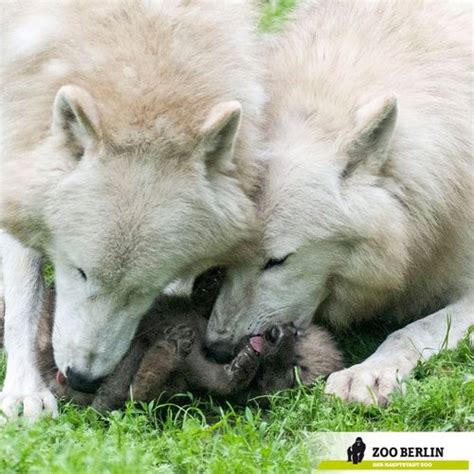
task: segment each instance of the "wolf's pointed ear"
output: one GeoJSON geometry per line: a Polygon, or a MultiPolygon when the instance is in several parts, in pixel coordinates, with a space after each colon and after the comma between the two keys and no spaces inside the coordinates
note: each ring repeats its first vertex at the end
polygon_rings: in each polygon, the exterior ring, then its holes
{"type": "Polygon", "coordinates": [[[342,176],[349,176],[360,164],[364,163],[368,165],[370,169],[377,171],[384,165],[387,157],[397,118],[397,98],[393,95],[386,95],[373,100],[360,108],[356,113],[355,119],[356,127],[356,133],[350,139],[346,145],[346,151],[349,157],[349,161],[342,176]]]}
{"type": "Polygon", "coordinates": [[[238,101],[221,102],[213,107],[200,131],[204,150],[204,159],[206,168],[209,172],[229,170],[233,168],[233,156],[235,143],[241,120],[242,108],[238,101]]]}
{"type": "Polygon", "coordinates": [[[56,95],[53,111],[52,132],[63,137],[65,144],[69,146],[75,155],[79,157],[83,155],[84,151],[89,147],[98,142],[100,138],[100,128],[98,111],[92,98],[85,90],[79,87],[71,85],[67,85],[60,88],[56,95]]]}

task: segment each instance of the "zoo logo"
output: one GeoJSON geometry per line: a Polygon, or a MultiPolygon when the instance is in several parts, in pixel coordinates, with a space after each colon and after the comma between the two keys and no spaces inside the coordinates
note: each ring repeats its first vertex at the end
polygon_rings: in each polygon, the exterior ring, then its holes
{"type": "MultiPolygon", "coordinates": [[[[392,445],[389,441],[385,446],[375,446],[366,444],[360,434],[352,444],[346,447],[347,459],[321,459],[317,465],[316,470],[325,471],[336,471],[340,472],[356,470],[429,470],[434,470],[446,472],[452,470],[469,470],[469,459],[446,459],[447,455],[445,446],[439,444],[431,445],[427,443],[423,446],[413,442],[414,438],[409,436],[413,443],[407,443],[407,438],[399,438],[404,440],[402,445],[395,441],[392,445]]],[[[364,432],[364,437],[370,439],[371,435],[364,432]]],[[[341,447],[341,451],[347,446],[344,442],[341,447]]],[[[330,438],[333,446],[334,439],[330,438]]],[[[389,437],[384,439],[393,439],[389,437]]]]}
{"type": "Polygon", "coordinates": [[[357,437],[353,445],[349,446],[347,450],[347,454],[348,458],[347,461],[356,464],[360,463],[363,459],[366,448],[366,446],[361,437],[357,437]]]}

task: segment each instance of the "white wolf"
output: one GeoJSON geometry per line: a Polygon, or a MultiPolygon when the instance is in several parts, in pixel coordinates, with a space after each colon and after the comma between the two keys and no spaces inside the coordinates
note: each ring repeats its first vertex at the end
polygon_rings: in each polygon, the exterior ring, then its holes
{"type": "Polygon", "coordinates": [[[288,29],[272,46],[268,69],[269,101],[267,121],[269,150],[268,170],[260,205],[264,228],[260,267],[244,265],[232,268],[211,316],[208,334],[209,348],[225,359],[233,344],[245,333],[254,333],[271,321],[294,321],[299,327],[307,326],[314,316],[338,327],[386,313],[413,323],[389,336],[372,357],[360,364],[330,376],[326,389],[347,400],[386,403],[388,395],[420,359],[438,351],[448,331],[448,347],[455,345],[474,321],[473,268],[472,57],[472,6],[464,2],[387,1],[306,2],[288,29]]]}
{"type": "Polygon", "coordinates": [[[35,417],[44,410],[56,412],[55,400],[40,382],[32,352],[42,294],[41,256],[47,255],[54,264],[58,297],[53,338],[57,367],[84,389],[92,391],[98,379],[110,373],[127,349],[142,314],[171,280],[201,271],[230,255],[237,259],[254,233],[255,207],[252,199],[259,167],[254,153],[258,148],[261,111],[264,99],[254,30],[255,18],[252,2],[211,0],[91,2],[87,0],[38,2],[32,0],[2,4],[2,181],[0,226],[8,232],[2,236],[6,309],[5,345],[8,355],[6,380],[0,398],[0,409],[14,417],[17,405],[23,403],[24,416],[35,417]]]}

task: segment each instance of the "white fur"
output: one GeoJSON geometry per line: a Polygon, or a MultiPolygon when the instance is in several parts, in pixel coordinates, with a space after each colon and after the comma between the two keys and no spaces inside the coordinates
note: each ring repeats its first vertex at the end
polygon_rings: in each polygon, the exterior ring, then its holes
{"type": "Polygon", "coordinates": [[[72,66],[68,62],[61,60],[56,59],[52,59],[45,64],[43,68],[43,72],[46,76],[51,77],[57,76],[55,77],[61,78],[69,74],[72,70],[72,66]]]}
{"type": "Polygon", "coordinates": [[[473,256],[472,75],[472,8],[469,3],[408,1],[385,2],[367,1],[348,2],[306,1],[286,31],[269,50],[268,73],[269,103],[267,109],[268,170],[259,203],[264,227],[260,254],[255,265],[244,264],[231,269],[209,323],[208,341],[235,344],[245,334],[257,332],[272,321],[293,321],[304,328],[314,318],[339,326],[383,315],[409,321],[424,317],[391,336],[368,361],[330,377],[327,390],[349,400],[370,402],[366,385],[375,393],[375,399],[383,403],[395,386],[396,374],[401,377],[410,372],[425,349],[435,353],[444,343],[447,317],[451,316],[450,347],[458,341],[474,321],[472,301],[473,256]],[[263,271],[266,261],[289,256],[283,264],[263,271]]]}
{"type": "Polygon", "coordinates": [[[0,232],[0,246],[3,260],[5,291],[4,297],[6,310],[5,319],[5,347],[9,355],[8,364],[8,369],[2,392],[0,394],[0,409],[7,417],[15,418],[22,403],[24,416],[31,419],[35,419],[44,411],[50,412],[53,416],[57,416],[57,405],[53,396],[43,383],[35,364],[34,343],[36,332],[36,326],[41,306],[43,289],[41,279],[35,278],[40,267],[40,259],[36,252],[24,248],[21,244],[4,232],[0,232]],[[22,285],[15,284],[16,281],[22,281],[22,285]]]}
{"type": "Polygon", "coordinates": [[[18,60],[20,58],[24,59],[28,57],[39,53],[44,50],[47,43],[53,40],[57,36],[60,25],[58,19],[45,14],[43,15],[32,15],[24,20],[13,30],[8,38],[6,50],[12,52],[18,60]]]}
{"type": "Polygon", "coordinates": [[[5,259],[6,313],[8,366],[1,407],[11,416],[13,403],[24,401],[26,417],[41,411],[42,406],[27,410],[29,398],[43,399],[43,408],[49,403],[31,357],[40,297],[41,267],[39,256],[47,255],[54,263],[57,295],[53,341],[56,363],[63,372],[69,367],[89,377],[101,377],[110,373],[127,349],[141,316],[170,281],[199,273],[210,266],[238,257],[254,235],[255,216],[254,195],[260,167],[257,157],[263,96],[254,30],[256,23],[253,8],[246,2],[197,1],[152,2],[153,16],[141,2],[96,2],[92,8],[89,0],[69,2],[41,2],[22,0],[5,6],[1,21],[2,46],[28,39],[21,56],[2,50],[1,92],[3,133],[0,226],[17,239],[14,253],[5,259]],[[57,18],[61,28],[52,42],[48,20],[26,37],[25,26],[31,18],[57,18]],[[31,263],[16,267],[24,259],[31,263]]]}

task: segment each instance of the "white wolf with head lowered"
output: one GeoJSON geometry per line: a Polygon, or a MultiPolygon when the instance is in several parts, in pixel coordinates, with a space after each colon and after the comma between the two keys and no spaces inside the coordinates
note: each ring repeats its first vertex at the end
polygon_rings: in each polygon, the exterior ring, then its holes
{"type": "Polygon", "coordinates": [[[254,30],[256,20],[251,2],[211,0],[85,2],[52,2],[21,1],[2,5],[2,158],[1,227],[8,232],[2,238],[5,277],[7,374],[0,400],[0,409],[14,417],[16,404],[23,403],[25,416],[35,416],[45,408],[55,411],[54,399],[41,383],[34,365],[32,349],[42,291],[40,256],[47,255],[54,263],[57,293],[57,304],[53,337],[56,361],[61,371],[73,373],[84,389],[93,389],[98,379],[110,373],[127,349],[141,317],[169,281],[195,273],[231,257],[238,258],[254,235],[255,215],[253,200],[259,166],[256,159],[263,96],[254,30]]]}
{"type": "Polygon", "coordinates": [[[339,327],[386,313],[408,321],[423,318],[392,334],[366,362],[330,376],[327,389],[349,400],[386,402],[387,395],[414,366],[419,358],[433,354],[444,342],[449,322],[448,346],[455,344],[474,321],[472,282],[473,177],[472,8],[468,2],[380,1],[329,1],[305,2],[287,30],[274,42],[268,62],[269,103],[267,113],[268,168],[259,206],[264,227],[259,265],[233,267],[213,311],[208,332],[209,347],[224,358],[243,334],[259,332],[268,323],[293,321],[302,328],[315,317],[339,327]]]}

